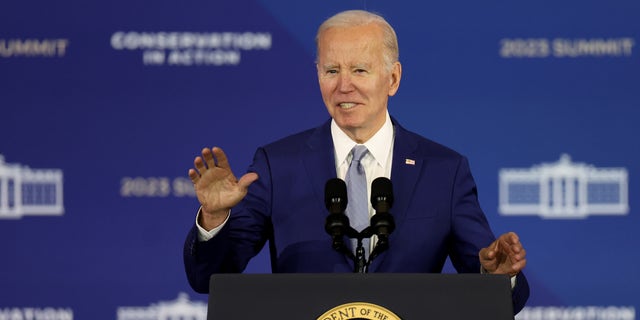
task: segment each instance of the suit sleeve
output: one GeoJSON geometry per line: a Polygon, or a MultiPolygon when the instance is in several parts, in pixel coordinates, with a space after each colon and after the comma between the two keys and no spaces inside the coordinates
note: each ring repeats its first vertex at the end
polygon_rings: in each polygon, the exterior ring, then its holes
{"type": "MultiPolygon", "coordinates": [[[[479,253],[480,249],[487,246],[496,239],[490,228],[486,217],[479,205],[477,188],[469,168],[468,160],[461,156],[456,173],[452,192],[451,217],[453,238],[451,242],[450,255],[452,263],[459,273],[476,273],[480,271],[479,253]]],[[[527,280],[522,272],[516,277],[516,284],[512,291],[514,314],[522,309],[529,295],[529,288],[527,280]]]]}
{"type": "Polygon", "coordinates": [[[271,234],[270,208],[271,188],[268,159],[263,148],[256,150],[253,162],[248,171],[257,173],[259,177],[249,188],[248,194],[236,207],[232,208],[230,216],[226,224],[214,238],[204,242],[198,241],[197,228],[194,224],[188,234],[184,245],[183,256],[186,274],[191,287],[196,291],[202,293],[209,293],[209,279],[212,274],[219,273],[240,273],[245,269],[250,259],[259,253],[271,234]]]}

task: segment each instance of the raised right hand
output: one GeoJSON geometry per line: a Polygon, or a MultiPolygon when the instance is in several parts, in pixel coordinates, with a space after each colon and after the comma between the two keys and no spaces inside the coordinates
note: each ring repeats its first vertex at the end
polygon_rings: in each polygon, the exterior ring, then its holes
{"type": "Polygon", "coordinates": [[[215,147],[211,149],[205,148],[201,151],[202,156],[195,157],[194,163],[195,169],[190,169],[188,174],[194,185],[196,195],[202,207],[202,212],[200,224],[204,228],[208,230],[215,228],[225,220],[230,209],[238,203],[246,196],[249,185],[259,178],[256,173],[248,173],[244,175],[238,180],[231,170],[228,160],[222,149],[215,147]]]}

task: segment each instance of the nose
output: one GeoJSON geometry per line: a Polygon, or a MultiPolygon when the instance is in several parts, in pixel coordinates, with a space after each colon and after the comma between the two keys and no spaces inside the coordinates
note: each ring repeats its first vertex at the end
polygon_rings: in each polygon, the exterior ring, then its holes
{"type": "Polygon", "coordinates": [[[353,90],[354,88],[352,80],[352,76],[350,73],[346,72],[341,72],[340,75],[338,86],[338,90],[342,92],[348,92],[353,90]]]}

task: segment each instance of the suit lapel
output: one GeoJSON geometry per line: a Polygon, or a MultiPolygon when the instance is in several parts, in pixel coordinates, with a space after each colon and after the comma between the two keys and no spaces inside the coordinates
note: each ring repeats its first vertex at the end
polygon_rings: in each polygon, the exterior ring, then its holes
{"type": "MultiPolygon", "coordinates": [[[[309,138],[303,149],[303,162],[316,199],[316,205],[325,208],[324,195],[324,190],[327,180],[337,177],[335,162],[334,149],[330,126],[331,122],[330,120],[316,129],[309,138]]],[[[353,261],[344,254],[344,263],[353,266],[353,261]]],[[[346,236],[344,240],[346,245],[350,243],[346,236]]],[[[328,211],[322,210],[321,211],[328,215],[328,211]]],[[[326,239],[330,239],[329,234],[326,239]]],[[[327,241],[328,245],[331,242],[327,241]]]]}
{"type": "Polygon", "coordinates": [[[396,135],[394,143],[393,161],[391,175],[394,190],[395,202],[391,210],[397,222],[403,222],[406,216],[410,202],[414,195],[415,187],[420,175],[425,160],[417,154],[418,143],[406,130],[396,123],[396,135]]]}
{"type": "MultiPolygon", "coordinates": [[[[405,221],[411,199],[415,196],[414,192],[424,161],[417,153],[418,144],[415,138],[407,131],[399,125],[393,118],[395,132],[393,156],[393,161],[391,173],[391,179],[393,187],[395,202],[390,210],[393,216],[398,230],[405,221]]],[[[375,272],[382,263],[387,255],[385,251],[373,260],[369,268],[370,272],[375,272]]],[[[394,244],[394,234],[391,234],[389,241],[392,248],[394,244]]]]}
{"type": "Polygon", "coordinates": [[[303,149],[303,163],[314,193],[317,199],[317,204],[323,208],[325,207],[324,200],[324,190],[327,180],[337,177],[336,176],[333,142],[330,131],[330,120],[317,129],[312,133],[303,149]]]}

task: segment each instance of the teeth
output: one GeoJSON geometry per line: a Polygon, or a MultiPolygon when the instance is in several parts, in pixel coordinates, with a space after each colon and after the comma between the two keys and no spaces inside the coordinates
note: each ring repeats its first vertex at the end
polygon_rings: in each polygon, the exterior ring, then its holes
{"type": "Polygon", "coordinates": [[[353,103],[340,103],[339,106],[344,109],[349,109],[355,106],[357,104],[353,103]]]}

